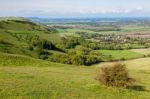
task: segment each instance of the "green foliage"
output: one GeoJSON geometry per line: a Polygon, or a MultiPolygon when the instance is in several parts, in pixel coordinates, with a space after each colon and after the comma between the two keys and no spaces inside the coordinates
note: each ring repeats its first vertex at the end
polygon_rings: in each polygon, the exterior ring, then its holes
{"type": "Polygon", "coordinates": [[[71,64],[80,65],[84,65],[85,63],[86,58],[85,53],[86,52],[80,51],[73,51],[69,52],[69,58],[71,62],[71,64]]]}
{"type": "Polygon", "coordinates": [[[46,30],[50,31],[47,33],[58,33],[57,29],[53,28],[55,27],[50,27],[46,30]]]}
{"type": "Polygon", "coordinates": [[[116,63],[111,66],[105,66],[101,68],[101,71],[98,75],[96,79],[102,84],[106,85],[107,86],[120,87],[127,88],[134,80],[134,79],[129,77],[128,72],[125,66],[125,65],[118,63],[116,63]]]}
{"type": "Polygon", "coordinates": [[[42,50],[41,52],[40,50],[39,58],[44,60],[48,59],[49,55],[51,55],[51,53],[50,53],[46,50],[42,50]]]}
{"type": "Polygon", "coordinates": [[[86,59],[85,64],[88,65],[96,64],[97,63],[102,62],[102,57],[97,55],[95,55],[91,53],[90,56],[89,54],[87,58],[86,56],[86,59]]]}
{"type": "Polygon", "coordinates": [[[53,55],[49,56],[48,60],[54,62],[62,63],[67,64],[71,64],[70,60],[69,59],[68,55],[64,54],[51,54],[53,55]]]}
{"type": "Polygon", "coordinates": [[[75,50],[68,50],[70,51],[66,54],[58,54],[50,56],[49,59],[50,61],[63,63],[67,64],[80,65],[90,65],[95,64],[101,62],[101,57],[98,56],[98,55],[91,53],[91,50],[87,48],[83,48],[81,47],[75,50]]]}
{"type": "Polygon", "coordinates": [[[30,44],[32,46],[42,48],[42,49],[55,50],[56,48],[52,43],[52,42],[45,40],[40,39],[39,36],[38,37],[37,35],[33,37],[30,44]]]}
{"type": "Polygon", "coordinates": [[[67,49],[74,48],[78,45],[80,45],[80,38],[72,36],[70,36],[66,38],[63,37],[62,39],[62,43],[65,49],[66,48],[67,49]]]}

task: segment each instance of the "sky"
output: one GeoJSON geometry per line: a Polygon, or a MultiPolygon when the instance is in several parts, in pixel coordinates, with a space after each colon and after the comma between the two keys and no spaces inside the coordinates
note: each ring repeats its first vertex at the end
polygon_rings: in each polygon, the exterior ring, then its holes
{"type": "Polygon", "coordinates": [[[34,17],[53,18],[73,18],[80,17],[78,18],[85,17],[83,18],[94,17],[138,17],[150,17],[150,0],[0,0],[0,17],[12,16],[27,17],[34,17]]]}

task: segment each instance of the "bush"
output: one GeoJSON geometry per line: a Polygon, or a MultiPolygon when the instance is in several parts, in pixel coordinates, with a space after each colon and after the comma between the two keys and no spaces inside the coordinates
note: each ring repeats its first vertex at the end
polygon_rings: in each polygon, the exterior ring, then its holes
{"type": "Polygon", "coordinates": [[[49,52],[45,50],[41,50],[39,54],[39,59],[43,59],[44,60],[48,59],[48,56],[52,54],[50,53],[49,52]]]}
{"type": "Polygon", "coordinates": [[[69,38],[68,36],[66,40],[66,38],[62,38],[62,46],[63,44],[64,48],[69,49],[74,48],[78,45],[80,45],[80,40],[79,42],[80,38],[71,36],[69,36],[69,38]]]}
{"type": "Polygon", "coordinates": [[[70,60],[69,60],[67,55],[65,54],[55,54],[51,55],[48,59],[49,61],[61,63],[68,64],[70,64],[70,60]]]}
{"type": "Polygon", "coordinates": [[[101,57],[95,55],[91,55],[91,54],[87,56],[86,59],[85,65],[90,65],[98,63],[102,61],[101,58],[101,57]]]}
{"type": "Polygon", "coordinates": [[[129,77],[128,72],[125,65],[118,63],[116,63],[110,66],[105,66],[101,68],[101,72],[97,75],[96,79],[102,84],[106,85],[107,86],[119,87],[126,88],[131,84],[132,84],[133,81],[134,83],[134,79],[129,77]]]}

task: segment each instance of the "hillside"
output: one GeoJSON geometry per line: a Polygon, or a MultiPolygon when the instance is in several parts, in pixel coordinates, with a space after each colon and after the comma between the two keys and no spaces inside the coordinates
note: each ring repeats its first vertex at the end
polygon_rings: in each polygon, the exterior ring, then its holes
{"type": "Polygon", "coordinates": [[[57,66],[65,66],[63,64],[53,63],[54,62],[45,61],[38,59],[33,58],[26,56],[14,54],[1,53],[0,51],[0,66],[5,66],[3,67],[7,66],[5,67],[9,66],[14,67],[20,67],[24,66],[22,67],[27,66],[38,67],[42,67],[57,66]]]}
{"type": "Polygon", "coordinates": [[[33,42],[37,42],[35,39],[39,41],[40,40],[44,40],[51,43],[55,44],[60,41],[60,37],[58,33],[53,29],[51,29],[45,26],[46,25],[37,24],[32,22],[27,19],[21,18],[4,18],[0,20],[0,50],[1,52],[10,53],[25,55],[30,56],[37,58],[40,57],[36,54],[38,54],[35,47],[35,50],[31,50],[32,45],[33,42]]]}
{"type": "Polygon", "coordinates": [[[129,71],[130,69],[130,74],[134,76],[138,81],[135,85],[132,90],[122,89],[120,89],[108,87],[101,85],[94,79],[98,70],[99,70],[99,67],[108,63],[105,63],[91,67],[81,67],[77,66],[65,65],[53,63],[46,61],[35,59],[28,57],[17,55],[0,53],[0,86],[0,98],[5,99],[27,98],[35,99],[39,98],[43,98],[60,99],[60,98],[71,99],[75,98],[76,99],[99,99],[100,97],[106,99],[132,99],[136,98],[141,99],[149,99],[150,82],[149,79],[150,79],[149,72],[149,62],[150,58],[146,58],[128,61],[123,62],[127,64],[129,71]],[[141,64],[144,63],[144,65],[141,64]]]}
{"type": "MultiPolygon", "coordinates": [[[[72,31],[71,35],[66,33],[61,33],[60,29],[56,27],[45,26],[45,25],[34,23],[29,20],[25,19],[9,19],[5,18],[7,19],[0,20],[0,84],[0,98],[5,99],[14,99],[18,98],[33,99],[37,99],[41,98],[48,99],[59,99],[63,98],[68,99],[97,99],[101,98],[108,99],[132,99],[136,98],[141,99],[149,99],[150,82],[149,69],[150,62],[149,53],[149,41],[147,38],[144,42],[142,36],[141,39],[137,38],[126,37],[126,34],[121,35],[117,34],[115,35],[109,34],[109,35],[94,33],[89,33],[86,31],[78,31],[77,36],[75,31],[72,31]],[[99,82],[95,80],[95,78],[101,66],[114,63],[113,61],[119,61],[123,59],[123,63],[126,64],[130,75],[132,76],[137,80],[133,86],[130,86],[130,89],[115,88],[109,87],[99,84],[99,82]]],[[[141,33],[140,35],[146,35],[141,33]]]]}
{"type": "MultiPolygon", "coordinates": [[[[46,60],[53,62],[66,64],[81,65],[90,65],[106,61],[111,61],[124,60],[140,58],[148,55],[132,50],[130,49],[144,48],[142,49],[147,48],[150,46],[149,44],[149,40],[147,38],[145,41],[142,35],[146,35],[145,34],[132,34],[132,36],[126,36],[126,34],[121,35],[117,33],[115,35],[113,34],[105,34],[105,31],[109,31],[110,25],[102,26],[100,24],[96,23],[83,23],[74,23],[62,24],[62,26],[58,23],[56,24],[54,23],[50,25],[45,25],[33,22],[28,19],[22,18],[13,17],[11,18],[1,18],[0,23],[0,52],[29,56],[35,58],[46,60]],[[94,32],[95,28],[94,27],[98,28],[97,29],[101,28],[104,33],[100,34],[96,32],[94,32]],[[140,39],[139,39],[135,36],[139,35],[140,39]],[[104,31],[102,28],[103,26],[105,29],[104,31]],[[136,37],[137,38],[133,38],[133,35],[136,37]],[[93,28],[90,30],[88,29],[93,28]]],[[[111,26],[112,29],[115,26],[111,26]]],[[[130,34],[129,32],[128,35],[130,34]]]]}

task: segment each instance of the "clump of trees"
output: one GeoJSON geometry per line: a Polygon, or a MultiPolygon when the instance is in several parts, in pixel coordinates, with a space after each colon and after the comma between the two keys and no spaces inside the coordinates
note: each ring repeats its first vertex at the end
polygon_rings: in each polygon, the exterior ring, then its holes
{"type": "Polygon", "coordinates": [[[48,33],[58,33],[57,29],[53,27],[50,27],[47,29],[48,33]]]}
{"type": "Polygon", "coordinates": [[[53,55],[49,56],[48,60],[54,62],[62,63],[67,64],[71,64],[69,58],[67,54],[51,54],[53,55]]]}
{"type": "Polygon", "coordinates": [[[89,65],[101,62],[102,61],[100,56],[96,55],[97,54],[92,53],[92,50],[88,48],[81,47],[79,48],[75,51],[71,53],[68,54],[73,57],[70,58],[72,64],[79,65],[89,65]]]}
{"type": "Polygon", "coordinates": [[[51,42],[49,41],[40,39],[39,36],[35,35],[35,37],[34,35],[30,41],[30,47],[37,47],[43,49],[53,50],[56,49],[55,45],[51,42]]]}
{"type": "Polygon", "coordinates": [[[80,45],[80,38],[72,36],[67,37],[66,38],[64,37],[62,38],[62,42],[63,48],[68,49],[74,48],[78,45],[80,45]]]}
{"type": "Polygon", "coordinates": [[[52,55],[52,53],[51,53],[46,50],[41,50],[39,53],[39,58],[44,60],[48,59],[49,55],[52,55]]]}
{"type": "Polygon", "coordinates": [[[97,75],[96,80],[97,80],[102,84],[106,85],[107,86],[119,87],[126,88],[132,84],[135,80],[129,76],[128,71],[129,70],[127,70],[125,65],[120,63],[116,63],[114,64],[113,64],[109,66],[105,66],[101,67],[101,70],[99,74],[97,75]]]}
{"type": "Polygon", "coordinates": [[[33,37],[28,40],[29,46],[29,50],[32,51],[36,52],[38,56],[38,58],[46,60],[44,59],[48,59],[49,56],[53,54],[47,51],[50,50],[60,50],[56,47],[55,46],[52,42],[45,40],[39,38],[39,36],[35,35],[33,37]]]}
{"type": "Polygon", "coordinates": [[[66,54],[54,55],[53,55],[50,57],[49,58],[50,61],[63,63],[77,65],[89,65],[101,62],[101,57],[96,55],[95,54],[91,52],[91,49],[80,47],[82,48],[79,48],[75,50],[69,50],[66,54]]]}

